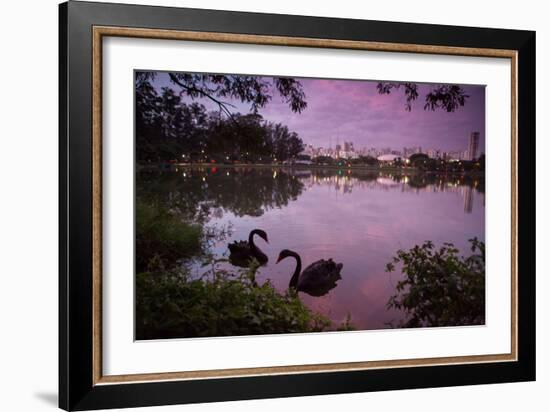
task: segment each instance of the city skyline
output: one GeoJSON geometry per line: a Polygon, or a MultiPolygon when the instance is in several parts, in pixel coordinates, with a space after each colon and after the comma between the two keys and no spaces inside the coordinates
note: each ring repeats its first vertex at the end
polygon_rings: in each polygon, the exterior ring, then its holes
{"type": "MultiPolygon", "coordinates": [[[[440,108],[435,111],[424,110],[424,97],[433,84],[418,83],[419,98],[411,104],[411,111],[406,111],[405,98],[401,90],[395,90],[387,95],[380,95],[376,88],[379,81],[296,78],[302,84],[308,106],[300,113],[293,113],[285,102],[277,95],[264,107],[257,112],[267,121],[285,124],[291,131],[295,131],[305,143],[318,147],[334,148],[337,142],[352,142],[356,148],[365,147],[389,147],[398,151],[404,147],[420,146],[425,149],[432,148],[446,152],[468,150],[468,136],[474,131],[479,132],[479,153],[485,153],[485,86],[477,85],[461,85],[468,97],[465,105],[449,113],[440,108]]],[[[230,104],[233,112],[245,114],[250,112],[248,105],[227,97],[224,101],[230,104]]],[[[206,98],[191,98],[184,94],[181,99],[187,103],[197,102],[204,105],[208,110],[218,110],[217,106],[206,98]]],[[[164,87],[179,89],[170,82],[166,73],[159,72],[154,84],[157,89],[164,87]]]]}
{"type": "Polygon", "coordinates": [[[350,141],[337,142],[334,147],[315,146],[310,144],[306,144],[303,153],[312,157],[323,156],[327,156],[337,158],[356,158],[360,156],[365,156],[378,157],[384,155],[396,155],[404,158],[408,158],[413,154],[418,154],[422,153],[428,155],[428,157],[436,159],[473,160],[485,154],[483,150],[479,150],[479,132],[473,131],[469,135],[462,150],[445,151],[435,147],[428,148],[424,148],[420,146],[415,146],[399,148],[385,147],[357,147],[350,141]]]}

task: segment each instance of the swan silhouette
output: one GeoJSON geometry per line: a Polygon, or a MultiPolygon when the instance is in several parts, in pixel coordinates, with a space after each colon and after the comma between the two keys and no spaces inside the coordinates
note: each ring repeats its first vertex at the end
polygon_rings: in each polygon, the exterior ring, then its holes
{"type": "Polygon", "coordinates": [[[265,242],[269,243],[267,233],[263,230],[259,229],[255,229],[250,232],[248,240],[236,241],[227,245],[230,252],[229,260],[233,265],[243,267],[248,267],[253,259],[256,259],[260,265],[265,265],[268,261],[268,257],[259,248],[254,242],[254,235],[257,235],[262,238],[265,242]]]}
{"type": "Polygon", "coordinates": [[[288,257],[292,257],[296,259],[297,265],[289,283],[289,288],[306,293],[312,296],[318,297],[324,295],[337,286],[336,282],[341,279],[340,272],[344,264],[340,263],[335,263],[332,259],[326,260],[322,259],[314,262],[301,271],[302,263],[301,258],[296,252],[286,249],[280,252],[277,263],[288,257]]]}

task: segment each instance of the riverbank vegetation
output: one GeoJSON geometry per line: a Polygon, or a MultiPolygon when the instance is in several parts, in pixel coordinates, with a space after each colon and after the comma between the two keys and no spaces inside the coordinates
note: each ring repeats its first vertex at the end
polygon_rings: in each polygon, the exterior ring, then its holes
{"type": "Polygon", "coordinates": [[[309,167],[330,167],[354,169],[355,168],[364,168],[376,170],[392,170],[396,171],[430,173],[461,174],[482,174],[485,170],[485,156],[483,153],[479,158],[472,160],[463,160],[436,158],[431,158],[427,155],[423,153],[412,154],[409,158],[402,158],[398,157],[392,161],[380,161],[376,158],[371,156],[361,156],[351,159],[340,159],[327,156],[320,156],[312,158],[309,167]]]}
{"type": "Polygon", "coordinates": [[[396,283],[396,293],[388,301],[388,308],[405,312],[406,319],[393,326],[404,327],[480,325],[485,323],[485,243],[474,238],[469,240],[471,255],[467,257],[459,256],[459,251],[452,243],[446,243],[438,249],[430,240],[409,250],[399,250],[386,269],[390,273],[396,271],[399,266],[404,278],[396,283]]]}
{"type": "MultiPolygon", "coordinates": [[[[331,327],[331,320],[312,311],[304,305],[296,294],[288,291],[283,293],[278,292],[269,281],[259,285],[253,280],[257,267],[246,270],[235,272],[213,269],[199,279],[193,279],[187,271],[181,270],[154,273],[150,272],[138,273],[136,280],[136,339],[229,336],[307,332],[318,332],[326,330],[331,327]]],[[[341,325],[351,330],[351,323],[341,325]]]]}
{"type": "Polygon", "coordinates": [[[354,330],[353,325],[349,316],[339,325],[333,325],[330,319],[311,310],[303,304],[296,292],[288,290],[284,292],[278,292],[268,280],[259,285],[256,281],[258,266],[255,260],[248,269],[226,270],[217,266],[224,260],[216,260],[208,254],[208,232],[199,223],[189,223],[176,211],[138,201],[136,212],[136,335],[137,339],[151,339],[218,336],[229,336],[305,332],[318,332],[328,330],[354,330]],[[191,259],[204,261],[203,267],[210,265],[210,269],[198,276],[193,276],[185,263],[191,259]]]}
{"type": "Polygon", "coordinates": [[[199,255],[203,250],[203,230],[199,224],[188,222],[172,214],[166,208],[155,206],[138,201],[136,207],[136,272],[160,270],[174,266],[181,259],[199,255]]]}

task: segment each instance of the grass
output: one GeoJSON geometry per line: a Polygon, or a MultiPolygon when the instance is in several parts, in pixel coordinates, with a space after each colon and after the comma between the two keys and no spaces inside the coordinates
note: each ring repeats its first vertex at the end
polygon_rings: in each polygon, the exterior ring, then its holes
{"type": "Polygon", "coordinates": [[[168,210],[141,202],[137,202],[136,213],[136,272],[163,270],[174,266],[179,260],[197,255],[202,252],[203,230],[200,225],[187,222],[172,214],[168,210]]]}

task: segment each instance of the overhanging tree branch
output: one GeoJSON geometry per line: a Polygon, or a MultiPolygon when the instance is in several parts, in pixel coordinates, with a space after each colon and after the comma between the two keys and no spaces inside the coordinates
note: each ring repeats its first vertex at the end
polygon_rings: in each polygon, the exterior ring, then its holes
{"type": "Polygon", "coordinates": [[[222,111],[237,125],[239,124],[231,112],[226,106],[234,107],[234,106],[226,102],[217,99],[210,94],[200,89],[193,87],[188,86],[179,81],[173,73],[169,73],[170,80],[174,83],[186,90],[188,92],[193,93],[197,93],[215,103],[219,107],[220,111],[222,111]]]}

